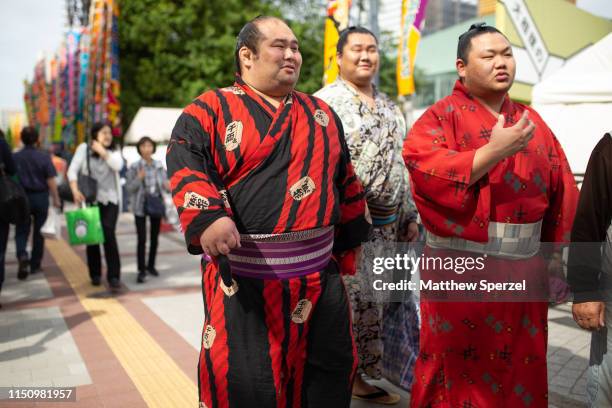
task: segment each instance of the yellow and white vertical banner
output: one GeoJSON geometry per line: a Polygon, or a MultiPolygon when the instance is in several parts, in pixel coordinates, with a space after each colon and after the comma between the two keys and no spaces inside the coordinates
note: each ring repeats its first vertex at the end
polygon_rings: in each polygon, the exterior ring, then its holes
{"type": "Polygon", "coordinates": [[[425,16],[425,12],[427,4],[427,0],[402,0],[402,7],[401,28],[396,72],[398,91],[398,95],[401,96],[413,94],[415,90],[414,81],[414,64],[418,43],[420,39],[425,16]]]}
{"type": "Polygon", "coordinates": [[[348,27],[350,10],[351,4],[351,0],[328,0],[327,9],[327,15],[325,24],[324,45],[324,67],[323,84],[326,85],[334,82],[338,74],[338,68],[336,60],[336,48],[339,37],[339,33],[343,30],[348,27]]]}

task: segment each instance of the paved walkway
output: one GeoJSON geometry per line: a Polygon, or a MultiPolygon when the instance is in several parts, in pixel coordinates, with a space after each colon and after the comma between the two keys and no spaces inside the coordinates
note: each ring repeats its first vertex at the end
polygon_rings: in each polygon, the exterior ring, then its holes
{"type": "MultiPolygon", "coordinates": [[[[186,255],[181,235],[175,232],[161,233],[157,267],[162,276],[150,279],[144,284],[136,284],[135,233],[131,215],[125,214],[119,219],[118,234],[122,264],[122,291],[112,295],[105,286],[95,288],[90,285],[85,262],[84,248],[70,247],[64,240],[47,240],[42,274],[31,275],[23,282],[16,280],[16,263],[12,236],[7,254],[7,277],[0,298],[3,307],[0,311],[0,387],[21,386],[76,386],[77,403],[9,403],[0,400],[0,407],[130,407],[197,407],[197,386],[196,369],[203,317],[199,278],[199,258],[186,255]]],[[[549,383],[550,407],[584,407],[585,373],[588,362],[589,335],[574,326],[568,304],[549,310],[549,383]]],[[[385,388],[397,390],[402,396],[400,407],[407,407],[409,394],[384,382],[385,388]]],[[[354,401],[351,408],[377,407],[372,404],[354,401]]]]}

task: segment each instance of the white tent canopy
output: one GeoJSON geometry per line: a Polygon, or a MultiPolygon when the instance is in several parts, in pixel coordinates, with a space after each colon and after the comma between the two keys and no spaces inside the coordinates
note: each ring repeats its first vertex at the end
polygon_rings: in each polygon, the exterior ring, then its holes
{"type": "Polygon", "coordinates": [[[135,144],[142,136],[148,136],[158,143],[167,143],[170,138],[172,130],[183,109],[175,108],[164,108],[142,107],[138,111],[125,135],[125,144],[135,144]]]}
{"type": "Polygon", "coordinates": [[[547,77],[533,88],[532,105],[553,131],[559,140],[567,156],[574,173],[584,173],[591,151],[604,134],[612,130],[612,33],[572,58],[559,70],[547,77]]]}
{"type": "Polygon", "coordinates": [[[612,103],[612,32],[598,42],[582,51],[567,61],[563,67],[547,77],[533,88],[532,104],[557,104],[562,103],[566,104],[579,103],[612,103]]]}

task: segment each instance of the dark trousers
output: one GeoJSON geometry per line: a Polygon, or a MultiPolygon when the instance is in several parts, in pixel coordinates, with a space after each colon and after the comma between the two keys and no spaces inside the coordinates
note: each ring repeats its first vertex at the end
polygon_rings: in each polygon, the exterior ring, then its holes
{"type": "Polygon", "coordinates": [[[0,291],[4,282],[5,274],[5,255],[7,247],[8,238],[9,230],[9,224],[5,222],[0,220],[0,291]]]}
{"type": "Polygon", "coordinates": [[[30,233],[32,229],[32,251],[30,259],[31,271],[40,268],[42,258],[44,249],[44,238],[40,231],[47,218],[49,206],[49,196],[48,192],[39,192],[35,193],[27,193],[30,207],[30,213],[31,217],[24,223],[17,225],[15,237],[17,256],[19,260],[28,260],[27,244],[30,233]]]}
{"type": "Polygon", "coordinates": [[[230,297],[224,293],[216,267],[210,264],[206,267],[202,282],[204,292],[205,322],[198,368],[200,401],[207,407],[215,407],[222,403],[231,408],[273,408],[281,406],[300,408],[349,408],[351,400],[351,390],[357,358],[352,335],[350,306],[345,288],[335,261],[331,261],[324,271],[290,279],[276,280],[256,279],[234,275],[239,290],[230,297]],[[299,300],[306,300],[311,306],[310,311],[300,315],[297,310],[299,300]],[[300,324],[294,320],[296,315],[302,318],[300,324]]]}
{"type": "MultiPolygon", "coordinates": [[[[107,267],[107,280],[120,279],[120,260],[115,231],[118,218],[119,207],[115,204],[110,203],[106,205],[98,204],[100,211],[101,222],[105,239],[104,246],[104,250],[107,267]]],[[[101,258],[100,245],[90,245],[86,246],[87,260],[91,279],[101,277],[101,258]]]]}
{"type": "Polygon", "coordinates": [[[158,243],[158,238],[160,230],[161,218],[149,217],[150,221],[150,238],[148,262],[145,268],[145,257],[146,235],[146,220],[147,216],[135,216],[135,220],[137,235],[137,262],[139,271],[143,271],[147,268],[154,268],[158,243]]]}

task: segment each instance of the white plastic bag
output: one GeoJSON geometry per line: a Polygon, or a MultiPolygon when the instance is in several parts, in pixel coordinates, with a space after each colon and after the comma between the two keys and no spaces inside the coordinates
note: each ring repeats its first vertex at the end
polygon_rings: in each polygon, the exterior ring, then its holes
{"type": "Polygon", "coordinates": [[[41,233],[45,238],[54,239],[61,239],[61,218],[58,210],[54,207],[50,207],[48,211],[48,215],[45,223],[41,228],[41,233]]]}
{"type": "Polygon", "coordinates": [[[162,191],[162,197],[164,202],[165,210],[165,215],[166,223],[173,225],[175,228],[179,223],[179,218],[178,213],[174,204],[171,194],[162,191]]]}

